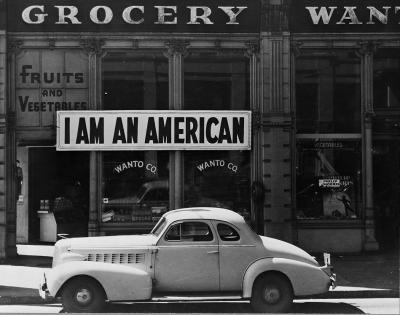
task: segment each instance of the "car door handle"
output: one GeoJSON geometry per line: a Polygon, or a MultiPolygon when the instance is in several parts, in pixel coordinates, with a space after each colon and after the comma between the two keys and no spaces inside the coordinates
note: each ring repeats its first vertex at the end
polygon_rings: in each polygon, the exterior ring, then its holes
{"type": "Polygon", "coordinates": [[[217,250],[213,251],[208,251],[207,254],[216,254],[220,252],[217,250]]]}

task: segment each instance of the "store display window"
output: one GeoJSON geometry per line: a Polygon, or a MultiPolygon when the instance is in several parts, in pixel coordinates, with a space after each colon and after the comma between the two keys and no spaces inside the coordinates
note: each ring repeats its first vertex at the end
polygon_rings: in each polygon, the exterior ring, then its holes
{"type": "Polygon", "coordinates": [[[194,54],[194,53],[185,58],[184,63],[184,106],[185,110],[245,110],[249,109],[249,59],[235,55],[225,54],[194,54]]]}
{"type": "Polygon", "coordinates": [[[296,58],[295,68],[296,68],[295,78],[296,84],[296,121],[298,133],[359,133],[361,130],[361,81],[360,69],[361,59],[356,55],[355,51],[349,50],[332,50],[326,51],[302,50],[300,56],[296,58]]]}
{"type": "MultiPolygon", "coordinates": [[[[102,203],[101,223],[112,224],[154,223],[168,210],[169,204],[168,164],[169,160],[169,152],[163,151],[124,151],[122,152],[105,152],[102,156],[103,165],[102,176],[102,203]]],[[[108,52],[103,59],[102,69],[103,99],[103,108],[107,110],[168,110],[168,59],[160,53],[148,52],[139,54],[130,52],[108,52]]]]}
{"type": "Polygon", "coordinates": [[[303,140],[298,140],[297,147],[296,183],[297,219],[327,219],[331,220],[352,219],[356,219],[360,218],[361,203],[361,142],[354,140],[332,139],[327,140],[323,139],[317,139],[303,140]]]}
{"type": "MultiPolygon", "coordinates": [[[[185,184],[184,199],[184,206],[188,207],[197,206],[207,206],[227,208],[242,214],[245,218],[250,219],[250,192],[250,151],[191,151],[184,154],[184,180],[185,184]]],[[[184,60],[184,107],[188,110],[249,110],[249,60],[244,57],[226,54],[191,54],[184,60]]]]}
{"type": "Polygon", "coordinates": [[[239,213],[247,219],[250,219],[250,202],[251,198],[250,193],[250,151],[192,151],[185,153],[184,157],[185,163],[184,167],[185,181],[184,203],[185,207],[204,206],[225,208],[230,209],[239,213]]]}
{"type": "Polygon", "coordinates": [[[101,219],[103,223],[155,223],[168,210],[169,204],[168,169],[169,156],[168,152],[160,152],[156,151],[144,152],[128,151],[130,152],[110,152],[104,153],[103,158],[102,217],[101,219]]]}
{"type": "Polygon", "coordinates": [[[107,110],[168,110],[168,59],[161,54],[149,52],[145,54],[141,54],[125,52],[109,52],[103,59],[102,69],[103,75],[103,108],[107,110]]]}
{"type": "Polygon", "coordinates": [[[396,49],[379,49],[374,56],[373,64],[374,68],[373,76],[374,80],[373,84],[374,88],[374,107],[377,109],[400,109],[400,50],[396,49]]]}

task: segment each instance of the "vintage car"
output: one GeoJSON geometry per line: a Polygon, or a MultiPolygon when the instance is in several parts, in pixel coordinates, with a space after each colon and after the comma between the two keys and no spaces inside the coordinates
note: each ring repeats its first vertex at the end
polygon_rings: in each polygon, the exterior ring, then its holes
{"type": "Polygon", "coordinates": [[[191,297],[210,296],[220,298],[239,298],[249,301],[256,312],[284,312],[289,310],[294,297],[318,294],[328,291],[330,287],[335,285],[335,276],[330,265],[319,266],[316,260],[300,248],[279,240],[258,235],[248,226],[243,217],[232,211],[219,208],[205,208],[200,207],[174,210],[163,215],[149,235],[109,236],[65,239],[58,241],[55,245],[52,268],[45,275],[39,289],[41,297],[61,297],[65,312],[94,312],[102,309],[106,301],[133,301],[162,300],[162,296],[191,297]]]}

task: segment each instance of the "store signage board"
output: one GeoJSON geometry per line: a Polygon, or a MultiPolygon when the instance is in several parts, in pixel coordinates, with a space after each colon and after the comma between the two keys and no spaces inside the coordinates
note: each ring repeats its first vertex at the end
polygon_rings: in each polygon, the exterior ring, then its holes
{"type": "Polygon", "coordinates": [[[91,150],[102,151],[127,150],[251,150],[251,111],[245,111],[58,111],[57,116],[57,150],[64,151],[86,151],[91,150]]]}
{"type": "Polygon", "coordinates": [[[152,32],[183,33],[187,32],[194,33],[259,33],[260,19],[260,0],[254,0],[117,0],[88,0],[82,1],[60,0],[15,0],[8,3],[8,16],[15,17],[9,20],[8,27],[11,32],[121,32],[152,32]]]}
{"type": "Polygon", "coordinates": [[[399,32],[400,28],[400,1],[396,0],[300,0],[291,1],[290,14],[290,28],[292,33],[309,33],[330,32],[334,33],[341,32],[399,32]]]}

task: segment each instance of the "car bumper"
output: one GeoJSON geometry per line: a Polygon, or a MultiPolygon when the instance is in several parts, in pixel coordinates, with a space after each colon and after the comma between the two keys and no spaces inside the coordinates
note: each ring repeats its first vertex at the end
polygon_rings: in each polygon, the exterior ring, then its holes
{"type": "Polygon", "coordinates": [[[51,298],[50,293],[47,287],[47,283],[46,278],[44,273],[43,279],[39,285],[39,287],[38,289],[40,297],[45,300],[49,300],[51,298]]]}
{"type": "Polygon", "coordinates": [[[329,265],[324,265],[326,266],[321,267],[321,270],[326,274],[327,274],[330,279],[330,286],[333,290],[336,286],[336,275],[333,271],[333,266],[329,265]]]}

